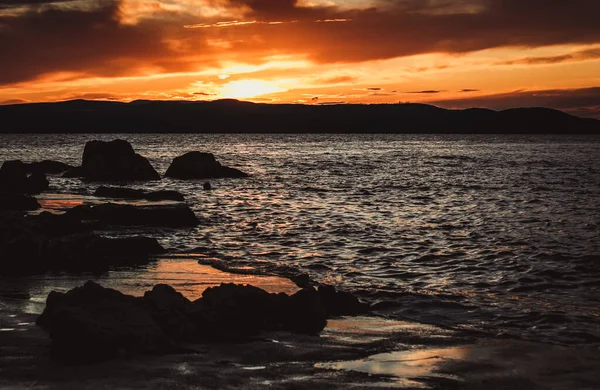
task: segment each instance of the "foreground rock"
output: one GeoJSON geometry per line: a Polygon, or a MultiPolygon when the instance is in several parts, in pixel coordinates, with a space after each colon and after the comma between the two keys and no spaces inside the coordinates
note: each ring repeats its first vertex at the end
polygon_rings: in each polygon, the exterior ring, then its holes
{"type": "Polygon", "coordinates": [[[312,287],[306,288],[291,296],[284,294],[271,294],[256,287],[228,284],[206,290],[201,298],[192,302],[169,286],[159,284],[139,298],[125,295],[117,291],[104,288],[93,282],[88,282],[82,287],[76,288],[66,293],[52,292],[48,297],[45,310],[36,323],[48,331],[52,340],[52,353],[57,358],[77,363],[98,361],[117,356],[121,353],[166,353],[181,350],[176,347],[182,343],[242,342],[265,331],[287,331],[304,334],[318,334],[327,324],[328,309],[320,294],[312,287]]]}
{"type": "Polygon", "coordinates": [[[183,195],[176,191],[165,190],[157,191],[152,191],[152,192],[128,188],[112,187],[107,187],[101,186],[94,192],[94,196],[100,197],[138,200],[161,201],[184,201],[185,199],[183,195]]]}
{"type": "Polygon", "coordinates": [[[103,271],[114,265],[128,265],[145,264],[152,260],[153,255],[164,253],[164,249],[155,239],[139,237],[123,238],[108,238],[86,232],[87,226],[79,221],[63,216],[57,216],[45,213],[39,216],[27,217],[14,213],[0,214],[0,275],[13,274],[29,274],[48,271],[103,271]]]}
{"type": "Polygon", "coordinates": [[[110,142],[98,141],[91,141],[86,143],[82,160],[82,166],[71,169],[65,173],[65,177],[80,177],[85,180],[95,182],[99,181],[114,182],[141,181],[160,180],[160,176],[146,158],[136,153],[129,142],[122,140],[115,140],[110,142]]]}
{"type": "Polygon", "coordinates": [[[31,211],[39,209],[41,206],[37,200],[33,197],[23,194],[8,193],[0,192],[0,211],[31,211]]]}
{"type": "Polygon", "coordinates": [[[44,173],[40,172],[34,172],[29,175],[29,166],[26,164],[19,160],[14,160],[10,161],[5,161],[0,169],[0,192],[4,193],[23,194],[38,194],[48,189],[49,183],[44,173]]]}
{"type": "Polygon", "coordinates": [[[219,178],[239,178],[248,177],[247,174],[237,169],[223,166],[216,160],[214,155],[210,153],[196,152],[190,152],[182,156],[175,158],[165,174],[166,177],[185,180],[219,178]]]}
{"type": "Polygon", "coordinates": [[[79,220],[92,222],[101,225],[97,227],[112,226],[131,226],[154,227],[167,227],[174,228],[193,227],[199,225],[199,220],[191,209],[187,206],[180,205],[174,206],[140,206],[122,205],[109,203],[93,206],[78,206],[67,211],[64,215],[79,220]]]}

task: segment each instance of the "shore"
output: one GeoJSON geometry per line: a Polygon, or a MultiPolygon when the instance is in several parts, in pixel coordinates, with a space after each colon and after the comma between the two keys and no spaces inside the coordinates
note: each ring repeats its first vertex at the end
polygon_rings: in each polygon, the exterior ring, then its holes
{"type": "MultiPolygon", "coordinates": [[[[466,332],[444,329],[435,326],[388,319],[377,315],[333,319],[319,336],[306,336],[280,332],[269,333],[245,343],[189,345],[190,353],[161,356],[130,356],[97,364],[74,367],[53,362],[49,357],[50,338],[43,330],[35,326],[36,314],[23,312],[23,308],[35,309],[36,305],[14,305],[19,301],[28,301],[33,298],[16,295],[13,299],[0,301],[0,388],[21,389],[39,388],[82,389],[112,388],[129,389],[156,388],[239,389],[269,388],[276,389],[303,388],[330,389],[344,388],[473,389],[600,389],[600,354],[596,349],[572,348],[504,339],[486,339],[466,332]]],[[[225,281],[244,282],[243,277],[274,291],[293,287],[293,283],[283,278],[248,276],[227,273],[199,266],[194,276],[197,286],[208,286],[225,281]]],[[[197,288],[186,291],[186,295],[195,295],[197,288]]]]}

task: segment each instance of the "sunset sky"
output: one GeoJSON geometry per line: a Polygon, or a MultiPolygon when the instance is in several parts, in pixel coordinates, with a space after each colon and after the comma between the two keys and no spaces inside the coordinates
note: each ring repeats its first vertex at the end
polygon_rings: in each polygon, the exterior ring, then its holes
{"type": "Polygon", "coordinates": [[[368,103],[426,102],[449,108],[484,107],[499,109],[520,106],[548,106],[583,116],[600,117],[600,0],[159,0],[0,0],[0,104],[77,99],[120,100],[152,99],[213,100],[227,97],[258,102],[324,104],[337,102],[368,103]]]}

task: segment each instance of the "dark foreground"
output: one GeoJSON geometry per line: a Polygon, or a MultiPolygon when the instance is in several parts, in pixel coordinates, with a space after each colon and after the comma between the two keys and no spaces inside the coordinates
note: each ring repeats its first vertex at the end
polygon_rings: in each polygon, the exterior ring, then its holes
{"type": "Polygon", "coordinates": [[[49,358],[50,342],[45,333],[34,325],[36,316],[0,311],[0,387],[19,389],[31,388],[90,389],[106,388],[137,389],[150,388],[243,389],[266,388],[278,389],[397,388],[471,389],[594,389],[600,387],[600,355],[596,349],[572,348],[507,340],[476,339],[460,333],[425,325],[387,320],[381,317],[359,317],[331,320],[319,337],[274,332],[241,344],[213,344],[197,346],[193,353],[159,356],[125,357],[91,365],[75,366],[59,364],[49,358]]]}

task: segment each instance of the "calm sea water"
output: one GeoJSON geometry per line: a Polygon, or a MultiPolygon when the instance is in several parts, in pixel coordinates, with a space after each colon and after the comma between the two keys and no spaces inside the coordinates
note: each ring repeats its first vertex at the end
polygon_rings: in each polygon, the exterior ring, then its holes
{"type": "MultiPolygon", "coordinates": [[[[600,137],[341,135],[158,135],[0,135],[0,160],[19,159],[26,161],[54,159],[79,165],[86,140],[125,138],[163,174],[175,156],[191,150],[212,151],[222,163],[250,172],[252,178],[213,180],[214,191],[201,191],[201,182],[164,181],[140,186],[180,190],[203,222],[197,229],[153,232],[163,245],[175,251],[189,251],[220,259],[232,265],[272,271],[272,266],[286,266],[357,293],[372,302],[389,301],[400,303],[388,313],[396,317],[492,332],[530,339],[570,344],[587,343],[600,344],[600,137]]],[[[77,179],[51,178],[52,193],[91,194],[97,186],[84,184],[77,179]]]]}

